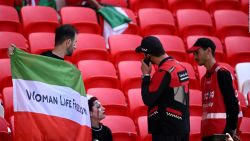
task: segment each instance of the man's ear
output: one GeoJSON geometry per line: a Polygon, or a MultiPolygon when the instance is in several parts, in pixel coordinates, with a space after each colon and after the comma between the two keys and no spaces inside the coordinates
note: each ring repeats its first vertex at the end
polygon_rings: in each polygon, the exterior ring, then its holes
{"type": "Polygon", "coordinates": [[[69,46],[71,45],[72,40],[70,39],[66,39],[68,40],[65,40],[66,45],[69,46]]]}

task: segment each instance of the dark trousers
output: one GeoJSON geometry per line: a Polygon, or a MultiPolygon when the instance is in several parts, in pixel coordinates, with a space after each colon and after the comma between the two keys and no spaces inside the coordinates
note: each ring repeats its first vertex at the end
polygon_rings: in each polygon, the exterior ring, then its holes
{"type": "Polygon", "coordinates": [[[152,141],[189,141],[189,135],[188,134],[186,135],[182,135],[170,136],[162,134],[152,134],[152,141]]]}

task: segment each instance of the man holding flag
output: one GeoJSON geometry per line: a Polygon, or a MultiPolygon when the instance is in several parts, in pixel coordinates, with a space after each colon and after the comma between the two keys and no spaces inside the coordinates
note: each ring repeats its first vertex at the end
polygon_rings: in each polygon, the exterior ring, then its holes
{"type": "Polygon", "coordinates": [[[14,139],[17,141],[33,141],[31,140],[40,141],[91,141],[91,126],[89,112],[88,103],[80,71],[73,65],[61,60],[66,56],[71,55],[75,47],[76,39],[76,30],[72,30],[71,25],[63,25],[56,30],[55,44],[55,48],[52,52],[43,53],[44,56],[30,54],[13,47],[9,49],[9,52],[11,60],[11,64],[13,84],[13,88],[15,128],[14,139]],[[68,31],[73,31],[73,36],[67,35],[68,31]]]}

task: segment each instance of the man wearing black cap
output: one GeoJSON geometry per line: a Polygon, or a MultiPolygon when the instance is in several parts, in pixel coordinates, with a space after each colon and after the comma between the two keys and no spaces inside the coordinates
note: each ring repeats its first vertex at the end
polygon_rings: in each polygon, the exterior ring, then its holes
{"type": "Polygon", "coordinates": [[[219,66],[215,59],[215,51],[216,47],[214,43],[210,39],[206,38],[199,38],[191,48],[186,51],[189,53],[193,53],[195,61],[201,66],[205,66],[207,70],[205,75],[202,77],[201,84],[202,93],[203,97],[202,101],[203,113],[201,125],[201,133],[203,141],[209,141],[213,140],[219,136],[214,134],[221,134],[230,133],[232,137],[236,140],[235,136],[238,121],[239,107],[237,97],[236,99],[237,92],[234,88],[232,80],[232,76],[228,70],[219,66]]]}
{"type": "Polygon", "coordinates": [[[189,141],[189,132],[190,128],[189,121],[189,102],[188,98],[189,88],[189,78],[186,69],[178,62],[171,57],[166,54],[159,39],[153,36],[148,36],[143,39],[140,46],[136,48],[136,52],[145,54],[145,58],[142,62],[141,70],[142,72],[142,87],[141,91],[142,97],[144,104],[148,106],[148,129],[152,136],[153,141],[189,141]],[[150,76],[152,64],[158,65],[158,68],[151,78],[150,76]]]}

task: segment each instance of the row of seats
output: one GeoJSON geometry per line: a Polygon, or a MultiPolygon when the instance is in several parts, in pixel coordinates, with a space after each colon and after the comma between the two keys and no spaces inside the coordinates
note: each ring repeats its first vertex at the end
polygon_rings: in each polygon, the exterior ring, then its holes
{"type": "MultiPolygon", "coordinates": [[[[238,35],[243,36],[249,36],[248,27],[248,15],[241,11],[235,10],[218,10],[213,13],[212,16],[206,11],[201,9],[181,9],[176,12],[176,19],[170,11],[163,9],[143,9],[138,12],[138,20],[132,11],[124,8],[125,11],[132,20],[124,34],[141,34],[142,36],[158,34],[178,35],[185,38],[190,35],[202,35],[217,36],[223,39],[228,36],[238,35]]],[[[0,11],[2,11],[0,15],[0,31],[24,32],[25,37],[28,37],[30,33],[37,32],[54,32],[55,28],[60,24],[58,20],[57,12],[51,7],[35,6],[26,6],[21,9],[21,19],[22,23],[20,23],[18,15],[16,11],[13,7],[4,6],[0,6],[0,11]]],[[[99,25],[95,11],[89,8],[79,7],[64,7],[60,10],[61,20],[62,24],[72,24],[82,33],[88,33],[101,34],[103,21],[99,17],[100,23],[99,25]]]]}

